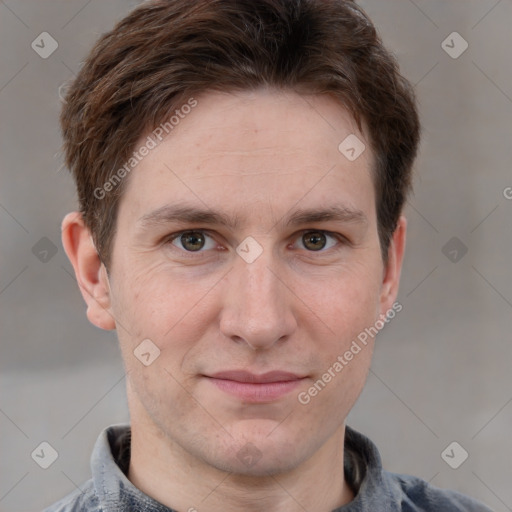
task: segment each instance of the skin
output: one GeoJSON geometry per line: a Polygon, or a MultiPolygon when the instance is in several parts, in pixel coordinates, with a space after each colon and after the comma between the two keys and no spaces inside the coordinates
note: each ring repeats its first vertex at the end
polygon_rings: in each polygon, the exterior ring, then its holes
{"type": "Polygon", "coordinates": [[[252,92],[223,93],[210,92],[196,98],[199,103],[132,172],[120,204],[110,272],[101,264],[88,231],[77,211],[67,215],[63,223],[63,242],[86,303],[88,319],[99,328],[117,330],[127,376],[127,390],[132,426],[132,451],[128,478],[141,490],[176,511],[304,511],[329,512],[355,498],[342,472],[345,420],[365,384],[371,361],[373,339],[306,406],[297,401],[298,392],[307,391],[350,346],[357,335],[387,313],[396,299],[405,244],[406,220],[401,217],[388,251],[388,265],[382,261],[378,237],[370,144],[344,108],[328,96],[309,96],[263,88],[252,92]],[[280,369],[306,377],[295,390],[269,403],[248,403],[217,388],[205,374],[242,368],[257,374],[280,369]],[[176,221],[143,226],[139,219],[156,209],[177,203],[211,209],[239,219],[236,227],[176,221]],[[336,205],[364,213],[364,220],[326,220],[287,226],[286,219],[297,209],[319,209],[336,205]],[[364,153],[351,163],[337,147],[352,132],[367,144],[364,153]],[[160,356],[146,367],[132,354],[141,341],[149,338],[160,350],[160,356]],[[235,250],[248,235],[256,239],[264,252],[249,264],[235,250]],[[206,244],[197,252],[170,235],[186,230],[201,230],[206,244]],[[247,445],[260,456],[250,467],[236,456],[247,445]],[[321,234],[314,244],[304,234],[310,230],[321,234]]]}

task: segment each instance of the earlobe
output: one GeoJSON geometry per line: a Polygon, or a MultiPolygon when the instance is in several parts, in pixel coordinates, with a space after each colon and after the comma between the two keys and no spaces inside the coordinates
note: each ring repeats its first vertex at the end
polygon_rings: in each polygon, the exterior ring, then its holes
{"type": "Polygon", "coordinates": [[[111,293],[106,269],[100,259],[89,230],[83,220],[82,215],[78,212],[73,212],[66,215],[62,223],[62,242],[66,253],[74,269],[76,278],[83,297],[87,305],[87,316],[90,322],[100,328],[108,330],[115,329],[116,325],[111,309],[111,293]]]}
{"type": "Polygon", "coordinates": [[[405,251],[407,221],[404,216],[400,216],[388,248],[388,262],[384,269],[382,286],[381,291],[381,309],[380,313],[384,315],[392,306],[395,301],[398,294],[399,284],[403,259],[405,251]]]}

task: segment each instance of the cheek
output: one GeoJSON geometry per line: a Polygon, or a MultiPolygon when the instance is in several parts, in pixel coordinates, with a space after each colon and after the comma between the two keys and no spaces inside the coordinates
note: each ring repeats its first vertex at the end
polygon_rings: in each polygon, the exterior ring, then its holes
{"type": "Polygon", "coordinates": [[[159,426],[162,431],[176,430],[182,430],[186,433],[188,424],[187,419],[196,410],[200,410],[198,403],[192,396],[193,386],[185,379],[170,367],[163,358],[159,357],[150,366],[146,367],[135,361],[128,374],[130,394],[129,399],[131,407],[142,407],[146,412],[141,409],[137,412],[142,415],[147,413],[155,424],[159,426]]]}
{"type": "Polygon", "coordinates": [[[181,279],[175,276],[167,269],[157,266],[153,268],[144,268],[129,275],[126,271],[119,274],[118,285],[114,291],[115,300],[112,305],[116,318],[134,328],[134,334],[150,337],[150,334],[159,337],[171,329],[192,313],[200,299],[206,292],[207,283],[181,279]]]}
{"type": "MultiPolygon", "coordinates": [[[[334,375],[317,397],[318,405],[322,412],[319,412],[319,416],[325,415],[325,422],[330,424],[336,427],[340,421],[344,421],[353,407],[364,387],[371,363],[371,358],[373,350],[373,344],[368,344],[367,346],[361,347],[361,351],[348,362],[338,374],[331,366],[331,373],[335,374],[334,375]]],[[[324,372],[322,380],[326,380],[326,375],[324,372]]]]}
{"type": "Polygon", "coordinates": [[[316,370],[315,381],[306,392],[305,400],[310,399],[313,407],[327,415],[325,421],[335,421],[346,416],[362,390],[370,367],[373,350],[374,338],[368,335],[367,329],[374,325],[379,313],[379,297],[380,285],[378,277],[378,267],[360,265],[348,271],[340,272],[338,276],[309,289],[306,302],[328,328],[329,336],[319,336],[312,333],[320,358],[316,370]]]}
{"type": "MultiPolygon", "coordinates": [[[[136,273],[118,281],[123,284],[115,288],[115,300],[113,304],[114,315],[118,321],[118,336],[126,367],[137,373],[143,369],[150,370],[157,375],[150,378],[158,386],[158,382],[165,381],[176,384],[165,370],[176,375],[180,383],[186,375],[182,375],[184,362],[201,340],[206,336],[206,332],[215,321],[219,301],[212,289],[218,279],[204,279],[195,281],[174,276],[162,269],[150,269],[145,272],[136,273]],[[158,357],[148,368],[140,368],[142,364],[134,355],[142,341],[148,339],[161,351],[158,357]]],[[[145,386],[146,382],[140,378],[140,384],[145,386]]]]}
{"type": "Polygon", "coordinates": [[[296,284],[297,289],[303,289],[299,296],[304,297],[304,301],[321,322],[325,324],[335,339],[339,340],[336,347],[355,337],[366,327],[373,324],[379,314],[380,298],[380,280],[379,268],[373,266],[360,264],[349,268],[342,268],[326,277],[313,279],[309,279],[305,290],[303,281],[296,284]]]}

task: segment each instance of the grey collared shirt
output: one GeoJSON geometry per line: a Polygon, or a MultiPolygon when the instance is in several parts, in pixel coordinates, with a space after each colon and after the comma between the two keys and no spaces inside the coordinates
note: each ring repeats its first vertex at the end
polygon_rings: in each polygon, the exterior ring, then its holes
{"type": "MultiPolygon", "coordinates": [[[[334,510],[333,512],[427,512],[493,512],[489,508],[471,498],[456,492],[439,489],[416,477],[391,473],[383,470],[380,456],[376,447],[368,438],[346,426],[344,461],[345,476],[355,495],[354,500],[347,504],[334,510]]],[[[92,478],[83,485],[81,490],[76,490],[42,512],[176,512],[153,499],[134,486],[127,478],[130,456],[130,441],[131,433],[129,425],[114,425],[105,429],[100,435],[95,445],[91,458],[92,478]]],[[[196,506],[198,512],[207,512],[207,507],[196,506]]],[[[192,503],[189,510],[194,510],[192,503]]]]}

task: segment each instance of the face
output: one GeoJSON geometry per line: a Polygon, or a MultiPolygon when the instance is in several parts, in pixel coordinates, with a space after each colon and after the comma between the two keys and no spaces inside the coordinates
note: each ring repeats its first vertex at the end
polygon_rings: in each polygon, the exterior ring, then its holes
{"type": "MultiPolygon", "coordinates": [[[[352,162],[337,147],[350,133],[366,141],[347,112],[329,96],[306,96],[263,89],[235,94],[210,93],[197,97],[197,106],[132,171],[120,205],[108,285],[108,312],[114,317],[127,374],[132,421],[148,423],[189,454],[218,469],[253,475],[292,469],[310,457],[343,427],[345,418],[361,391],[369,369],[373,344],[371,337],[355,351],[353,341],[390,309],[395,298],[401,258],[392,242],[388,267],[381,260],[371,168],[373,158],[369,147],[352,162]],[[143,340],[152,340],[143,344],[147,367],[134,354],[143,340]],[[270,372],[287,372],[267,376],[268,383],[246,381],[270,372]],[[245,454],[259,459],[258,464],[248,464],[245,454]],[[249,372],[216,375],[220,372],[249,372]]],[[[92,313],[88,313],[98,321],[103,312],[92,313]]]]}

